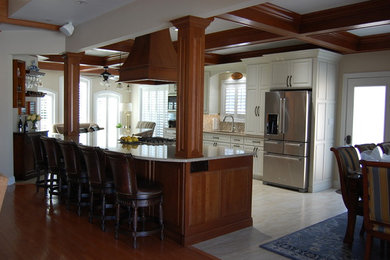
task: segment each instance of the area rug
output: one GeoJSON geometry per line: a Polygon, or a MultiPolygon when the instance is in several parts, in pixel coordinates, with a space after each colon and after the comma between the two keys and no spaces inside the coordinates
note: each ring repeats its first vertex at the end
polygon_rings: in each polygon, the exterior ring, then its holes
{"type": "MultiPolygon", "coordinates": [[[[363,259],[364,253],[364,237],[359,237],[359,233],[362,223],[362,217],[357,217],[355,229],[354,242],[351,249],[343,243],[347,222],[347,213],[344,213],[288,235],[267,243],[260,245],[260,247],[286,257],[292,259],[302,260],[309,259],[325,259],[329,260],[350,259],[363,259]]],[[[376,245],[376,241],[374,239],[372,255],[372,259],[383,259],[379,255],[379,245],[376,245]]]]}

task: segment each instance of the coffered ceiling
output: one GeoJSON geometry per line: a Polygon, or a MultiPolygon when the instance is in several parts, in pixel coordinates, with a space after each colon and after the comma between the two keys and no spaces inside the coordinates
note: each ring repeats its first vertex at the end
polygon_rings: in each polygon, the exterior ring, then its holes
{"type": "MultiPolygon", "coordinates": [[[[374,0],[366,1],[352,0],[348,1],[332,0],[323,1],[301,0],[275,0],[264,3],[260,1],[252,1],[261,3],[247,7],[234,9],[212,16],[214,20],[206,30],[205,51],[205,64],[219,64],[240,61],[241,58],[255,57],[270,53],[316,48],[323,48],[344,54],[385,50],[390,50],[390,0],[374,0]]],[[[15,11],[7,15],[9,19],[34,21],[28,27],[58,30],[58,26],[71,20],[76,26],[82,24],[112,10],[128,5],[140,4],[139,0],[125,0],[106,1],[102,0],[70,1],[55,1],[35,0],[18,0],[21,7],[14,7],[15,11]],[[56,8],[54,2],[61,2],[62,14],[47,16],[47,12],[36,7],[44,7],[50,9],[56,8]],[[55,28],[44,28],[45,23],[55,28]]],[[[109,66],[113,74],[131,50],[134,38],[131,38],[107,45],[102,45],[85,50],[85,54],[82,60],[84,72],[101,72],[102,66],[109,66]]],[[[61,55],[48,55],[42,54],[44,62],[40,62],[40,67],[48,69],[59,69],[62,61],[61,55]]],[[[25,26],[27,24],[9,23],[0,21],[0,30],[7,30],[7,26],[25,26]]],[[[171,27],[171,37],[174,42],[177,37],[177,32],[171,27]]],[[[167,0],[167,3],[178,2],[167,0]]],[[[116,28],[105,28],[112,30],[116,28]]]]}

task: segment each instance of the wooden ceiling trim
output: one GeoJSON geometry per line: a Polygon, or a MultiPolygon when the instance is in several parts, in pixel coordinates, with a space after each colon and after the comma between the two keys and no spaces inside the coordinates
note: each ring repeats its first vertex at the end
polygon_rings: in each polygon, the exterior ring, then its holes
{"type": "Polygon", "coordinates": [[[206,51],[212,51],[225,49],[235,47],[264,43],[289,39],[292,39],[285,36],[281,36],[271,33],[247,27],[232,29],[214,33],[207,34],[205,40],[205,47],[206,51]]]}
{"type": "Polygon", "coordinates": [[[271,16],[263,12],[258,8],[250,7],[236,11],[235,11],[217,16],[218,18],[237,23],[241,25],[250,27],[283,36],[295,37],[299,31],[295,24],[291,22],[290,23],[285,20],[279,19],[275,16],[271,16]]]}
{"type": "Polygon", "coordinates": [[[295,51],[318,48],[318,46],[317,45],[309,44],[299,44],[301,45],[297,45],[282,47],[267,49],[253,51],[238,53],[226,55],[221,55],[219,63],[225,63],[238,62],[245,58],[258,57],[268,54],[277,53],[287,52],[291,51],[295,51]]]}
{"type": "Polygon", "coordinates": [[[8,0],[0,0],[0,23],[3,23],[16,25],[44,29],[48,30],[59,31],[60,26],[56,25],[38,22],[16,19],[8,18],[8,0]]]}
{"type": "Polygon", "coordinates": [[[49,62],[39,61],[38,63],[38,67],[41,69],[48,70],[63,71],[64,69],[64,65],[63,63],[49,62]]]}
{"type": "Polygon", "coordinates": [[[134,43],[134,41],[133,39],[129,39],[127,40],[126,40],[115,43],[101,47],[99,48],[101,49],[112,50],[126,52],[130,52],[132,47],[134,43]]]}
{"type": "Polygon", "coordinates": [[[205,58],[205,62],[204,60],[205,65],[213,65],[222,63],[221,60],[221,55],[209,53],[206,53],[204,54],[205,58]]]}
{"type": "Polygon", "coordinates": [[[385,33],[387,34],[382,34],[370,36],[361,37],[360,40],[359,44],[359,48],[358,48],[360,52],[375,51],[377,51],[390,50],[390,33],[385,33]]]}
{"type": "Polygon", "coordinates": [[[386,0],[375,0],[373,1],[368,1],[350,5],[320,11],[302,15],[300,29],[300,33],[308,35],[311,34],[326,33],[338,31],[344,31],[385,24],[390,24],[390,1],[386,0]]]}
{"type": "Polygon", "coordinates": [[[315,44],[321,47],[330,49],[334,51],[340,52],[345,54],[349,53],[353,53],[358,50],[359,38],[355,35],[350,33],[344,32],[334,32],[332,33],[322,34],[316,35],[312,35],[309,37],[301,36],[298,38],[309,43],[315,44]]]}
{"type": "Polygon", "coordinates": [[[358,45],[358,38],[350,33],[340,32],[334,32],[327,34],[314,33],[314,30],[310,35],[299,33],[300,29],[299,23],[301,20],[300,15],[292,12],[288,13],[285,9],[269,4],[263,4],[243,9],[219,16],[219,18],[238,23],[243,25],[261,30],[267,31],[271,33],[287,37],[292,37],[306,42],[310,44],[314,44],[324,48],[343,53],[352,53],[357,51],[358,45]],[[267,13],[268,10],[272,10],[268,14],[267,13]]]}

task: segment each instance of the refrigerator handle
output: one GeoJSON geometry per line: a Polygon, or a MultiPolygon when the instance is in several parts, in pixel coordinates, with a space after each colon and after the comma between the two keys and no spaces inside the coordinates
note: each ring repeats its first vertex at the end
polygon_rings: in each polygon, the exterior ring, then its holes
{"type": "Polygon", "coordinates": [[[298,161],[300,161],[304,158],[300,157],[296,157],[284,156],[272,155],[267,153],[267,154],[264,155],[267,157],[276,158],[280,159],[284,159],[298,161]]]}
{"type": "Polygon", "coordinates": [[[286,117],[285,119],[286,110],[285,112],[286,106],[286,98],[283,98],[281,103],[283,111],[281,112],[283,112],[282,115],[282,134],[285,134],[285,121],[286,117]]]}
{"type": "Polygon", "coordinates": [[[283,135],[283,130],[284,118],[280,118],[283,114],[283,98],[280,98],[279,107],[279,115],[277,121],[278,119],[278,134],[282,133],[283,135]]]}

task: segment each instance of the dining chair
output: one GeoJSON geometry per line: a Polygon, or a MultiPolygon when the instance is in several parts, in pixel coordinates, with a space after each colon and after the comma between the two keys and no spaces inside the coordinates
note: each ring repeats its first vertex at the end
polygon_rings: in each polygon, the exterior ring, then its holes
{"type": "Polygon", "coordinates": [[[136,134],[136,135],[144,137],[152,137],[153,135],[156,124],[155,122],[147,121],[138,121],[136,128],[141,129],[151,129],[136,134]]]}
{"type": "Polygon", "coordinates": [[[57,195],[60,201],[63,199],[63,195],[67,192],[67,180],[64,167],[64,164],[61,151],[59,147],[55,138],[44,136],[40,136],[41,141],[42,139],[43,146],[46,152],[46,156],[49,174],[48,179],[49,184],[48,187],[51,200],[53,195],[57,195]]]}
{"type": "Polygon", "coordinates": [[[390,178],[390,162],[362,161],[363,169],[363,184],[364,218],[364,224],[366,233],[365,252],[364,259],[370,259],[372,242],[372,238],[376,237],[382,240],[390,241],[390,184],[389,186],[390,178]]]}
{"type": "Polygon", "coordinates": [[[34,163],[34,167],[36,174],[36,183],[35,181],[36,188],[36,192],[38,192],[40,187],[44,189],[44,194],[46,195],[47,194],[47,190],[50,185],[49,184],[49,175],[47,159],[46,152],[43,146],[43,144],[40,137],[42,135],[38,134],[30,134],[29,137],[31,142],[33,153],[34,163]],[[40,179],[43,174],[43,180],[40,179]]]}
{"type": "Polygon", "coordinates": [[[77,213],[80,217],[81,213],[81,207],[89,206],[89,202],[83,201],[83,199],[89,198],[88,178],[87,174],[84,160],[80,150],[75,142],[71,141],[60,140],[58,139],[57,141],[61,149],[63,156],[64,160],[65,170],[68,182],[68,190],[66,203],[68,210],[69,208],[72,196],[72,189],[76,187],[76,199],[77,213]]]}
{"type": "MultiPolygon", "coordinates": [[[[345,235],[343,241],[351,246],[352,245],[354,232],[356,221],[356,215],[363,216],[362,187],[361,169],[358,155],[356,149],[352,146],[343,146],[339,147],[333,147],[330,149],[334,154],[337,162],[339,174],[340,185],[343,201],[347,209],[348,213],[348,221],[345,235]]],[[[360,231],[360,235],[363,235],[364,231],[363,225],[360,231]]]]}
{"type": "Polygon", "coordinates": [[[359,153],[361,153],[365,151],[370,151],[376,148],[377,145],[374,143],[366,143],[364,144],[357,144],[354,146],[358,149],[359,153]]]}
{"type": "Polygon", "coordinates": [[[129,223],[132,223],[132,228],[131,232],[133,239],[133,248],[137,248],[137,237],[141,237],[159,233],[161,241],[164,238],[163,233],[164,228],[163,219],[163,196],[161,187],[155,183],[150,183],[140,182],[137,180],[135,162],[131,154],[125,154],[109,151],[104,151],[109,161],[114,180],[116,191],[116,201],[115,205],[116,211],[115,234],[115,239],[118,239],[120,224],[120,210],[121,206],[127,208],[133,214],[129,214],[129,223]],[[145,217],[143,210],[141,216],[138,216],[138,209],[150,208],[157,205],[158,209],[158,217],[153,216],[145,217]],[[148,219],[152,220],[150,222],[159,224],[156,228],[146,229],[148,219]],[[141,225],[137,224],[141,221],[141,225]]]}
{"type": "Polygon", "coordinates": [[[94,212],[95,194],[100,196],[100,213],[101,229],[105,232],[105,220],[109,220],[114,219],[114,215],[106,215],[106,209],[114,207],[115,199],[115,192],[113,180],[112,175],[108,170],[109,169],[106,164],[106,160],[105,156],[103,152],[100,147],[85,146],[79,144],[79,148],[83,154],[86,165],[89,183],[90,201],[89,222],[92,223],[93,221],[94,212]]]}
{"type": "Polygon", "coordinates": [[[382,150],[384,154],[390,155],[390,142],[384,142],[377,144],[382,150]]]}

